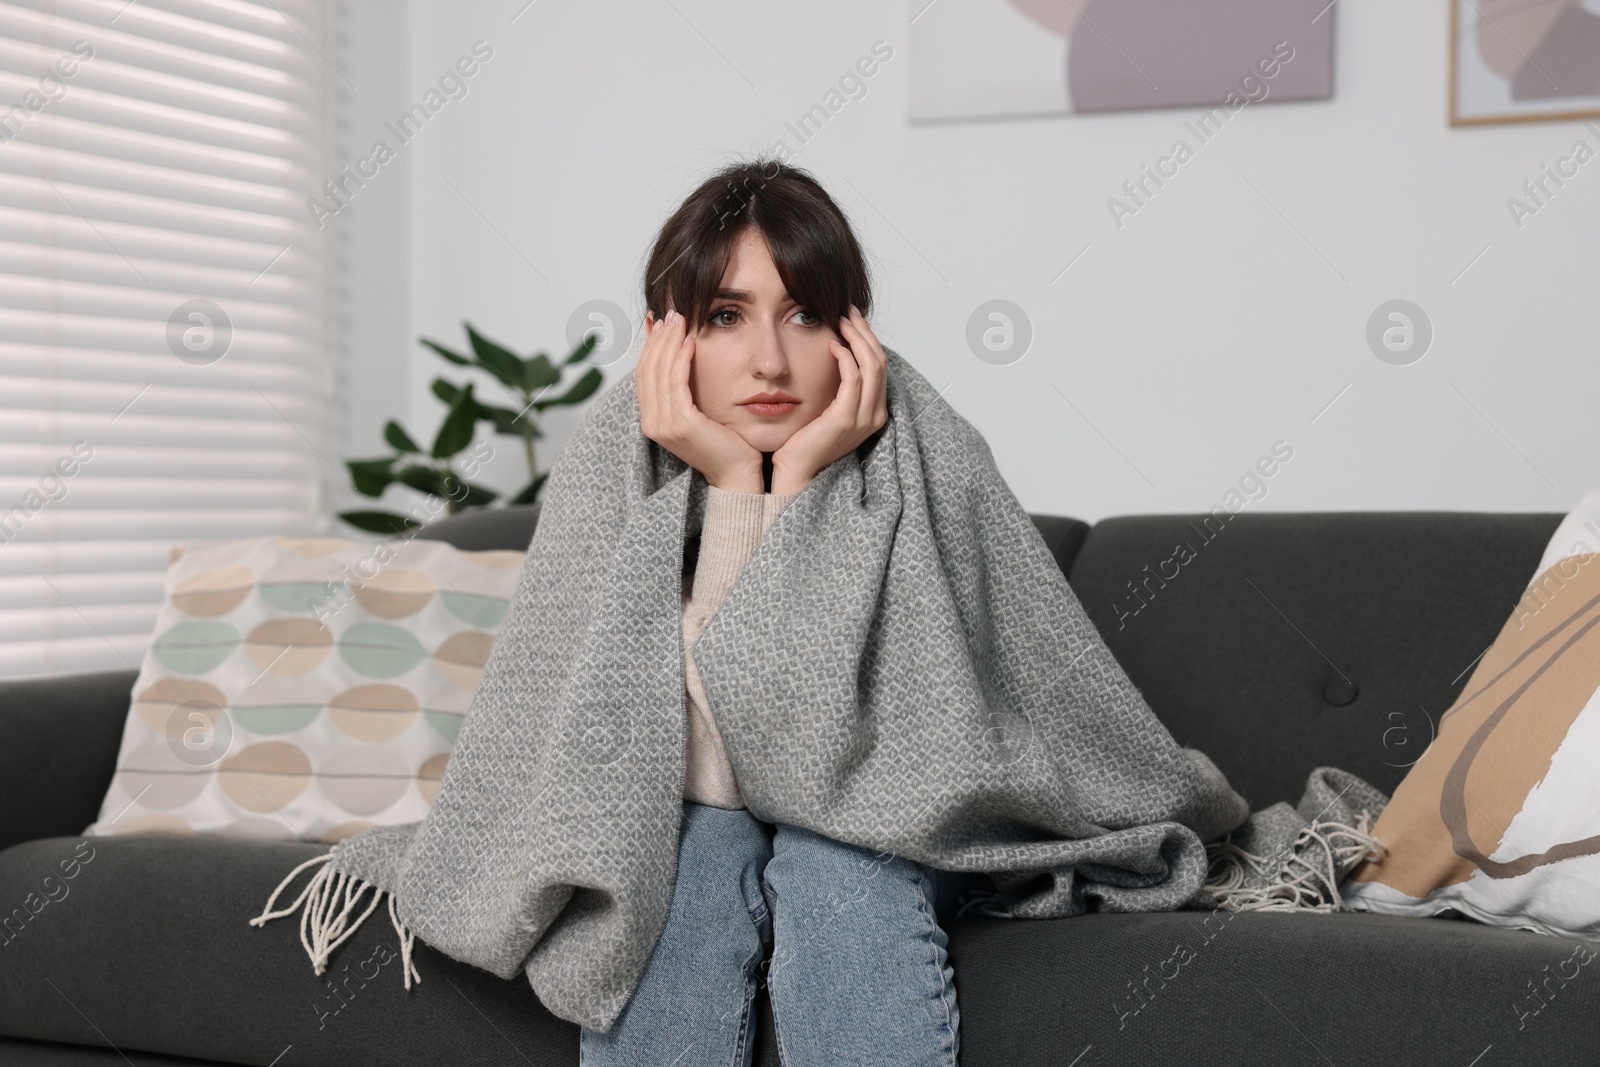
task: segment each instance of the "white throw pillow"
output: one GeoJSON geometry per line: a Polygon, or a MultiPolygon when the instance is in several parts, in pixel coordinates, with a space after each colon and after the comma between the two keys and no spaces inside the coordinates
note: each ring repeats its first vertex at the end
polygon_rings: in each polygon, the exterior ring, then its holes
{"type": "Polygon", "coordinates": [[[132,697],[115,773],[97,820],[84,834],[191,833],[333,842],[372,826],[413,821],[425,816],[519,576],[523,551],[463,551],[439,541],[363,542],[266,536],[172,548],[165,597],[132,697]]]}
{"type": "Polygon", "coordinates": [[[1558,527],[1520,601],[1439,726],[1437,737],[1409,772],[1372,830],[1389,850],[1382,858],[1359,865],[1340,889],[1351,909],[1424,917],[1451,908],[1487,923],[1587,939],[1600,939],[1600,735],[1600,491],[1590,492],[1558,527]]]}

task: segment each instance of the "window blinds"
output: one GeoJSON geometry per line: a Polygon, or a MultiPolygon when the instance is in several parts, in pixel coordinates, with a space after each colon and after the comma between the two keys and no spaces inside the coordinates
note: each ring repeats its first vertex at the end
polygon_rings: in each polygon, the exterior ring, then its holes
{"type": "Polygon", "coordinates": [[[305,203],[328,176],[333,122],[332,5],[310,0],[26,0],[0,3],[0,677],[139,666],[149,642],[172,544],[275,533],[303,536],[326,532],[330,489],[342,479],[332,433],[326,230],[313,225],[305,203]]]}

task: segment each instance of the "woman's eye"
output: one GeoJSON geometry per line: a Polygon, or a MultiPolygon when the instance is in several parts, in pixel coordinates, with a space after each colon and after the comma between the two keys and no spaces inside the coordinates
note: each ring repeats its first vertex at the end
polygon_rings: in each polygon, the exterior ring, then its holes
{"type": "MultiPolygon", "coordinates": [[[[725,307],[714,312],[709,316],[707,321],[714,325],[725,327],[730,327],[736,325],[739,314],[739,309],[732,307],[725,307]],[[724,315],[730,317],[725,319],[724,315]]],[[[799,324],[809,327],[820,325],[821,321],[816,313],[803,309],[797,309],[794,316],[807,316],[813,321],[804,321],[799,324]]]]}

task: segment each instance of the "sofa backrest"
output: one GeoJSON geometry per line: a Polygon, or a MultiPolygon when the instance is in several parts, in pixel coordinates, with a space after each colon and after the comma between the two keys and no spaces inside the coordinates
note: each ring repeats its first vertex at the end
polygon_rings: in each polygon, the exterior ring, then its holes
{"type": "Polygon", "coordinates": [[[1242,513],[1220,519],[1206,514],[1106,518],[1092,528],[1068,575],[1072,586],[1117,658],[1180,743],[1206,751],[1255,809],[1282,799],[1297,803],[1309,772],[1320,765],[1346,768],[1390,794],[1431,740],[1439,718],[1464,688],[1472,666],[1493,641],[1528,585],[1561,513],[1404,512],[1242,513]]]}
{"type": "MultiPolygon", "coordinates": [[[[419,538],[446,541],[463,550],[475,551],[499,549],[525,551],[531,542],[540,504],[472,509],[426,525],[414,535],[419,538]]],[[[1076,554],[1084,542],[1090,527],[1080,520],[1049,515],[1032,515],[1031,517],[1064,574],[1070,573],[1076,554]]]]}
{"type": "Polygon", "coordinates": [[[464,551],[508,550],[525,551],[530,545],[541,504],[515,505],[498,508],[473,508],[427,524],[413,535],[419,539],[445,541],[464,551]]]}
{"type": "MultiPolygon", "coordinates": [[[[1298,801],[1308,773],[1319,765],[1348,769],[1390,793],[1432,739],[1434,727],[1518,601],[1562,515],[1558,513],[1407,512],[1247,513],[1229,516],[1205,514],[1116,517],[1092,526],[1060,516],[1030,516],[1114,655],[1179,742],[1206,751],[1256,809],[1279,800],[1298,801]]],[[[431,524],[415,536],[449,541],[464,549],[527,549],[536,522],[538,505],[469,511],[431,524]]]]}

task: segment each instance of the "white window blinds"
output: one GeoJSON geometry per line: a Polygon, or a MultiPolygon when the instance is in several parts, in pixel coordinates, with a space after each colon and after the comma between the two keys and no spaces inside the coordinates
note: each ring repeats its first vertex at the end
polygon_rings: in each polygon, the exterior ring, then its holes
{"type": "Polygon", "coordinates": [[[330,174],[333,98],[331,5],[311,0],[26,0],[0,3],[0,677],[140,666],[161,600],[170,544],[275,533],[303,536],[327,531],[330,489],[342,477],[332,439],[326,230],[314,227],[305,202],[330,174]]]}

